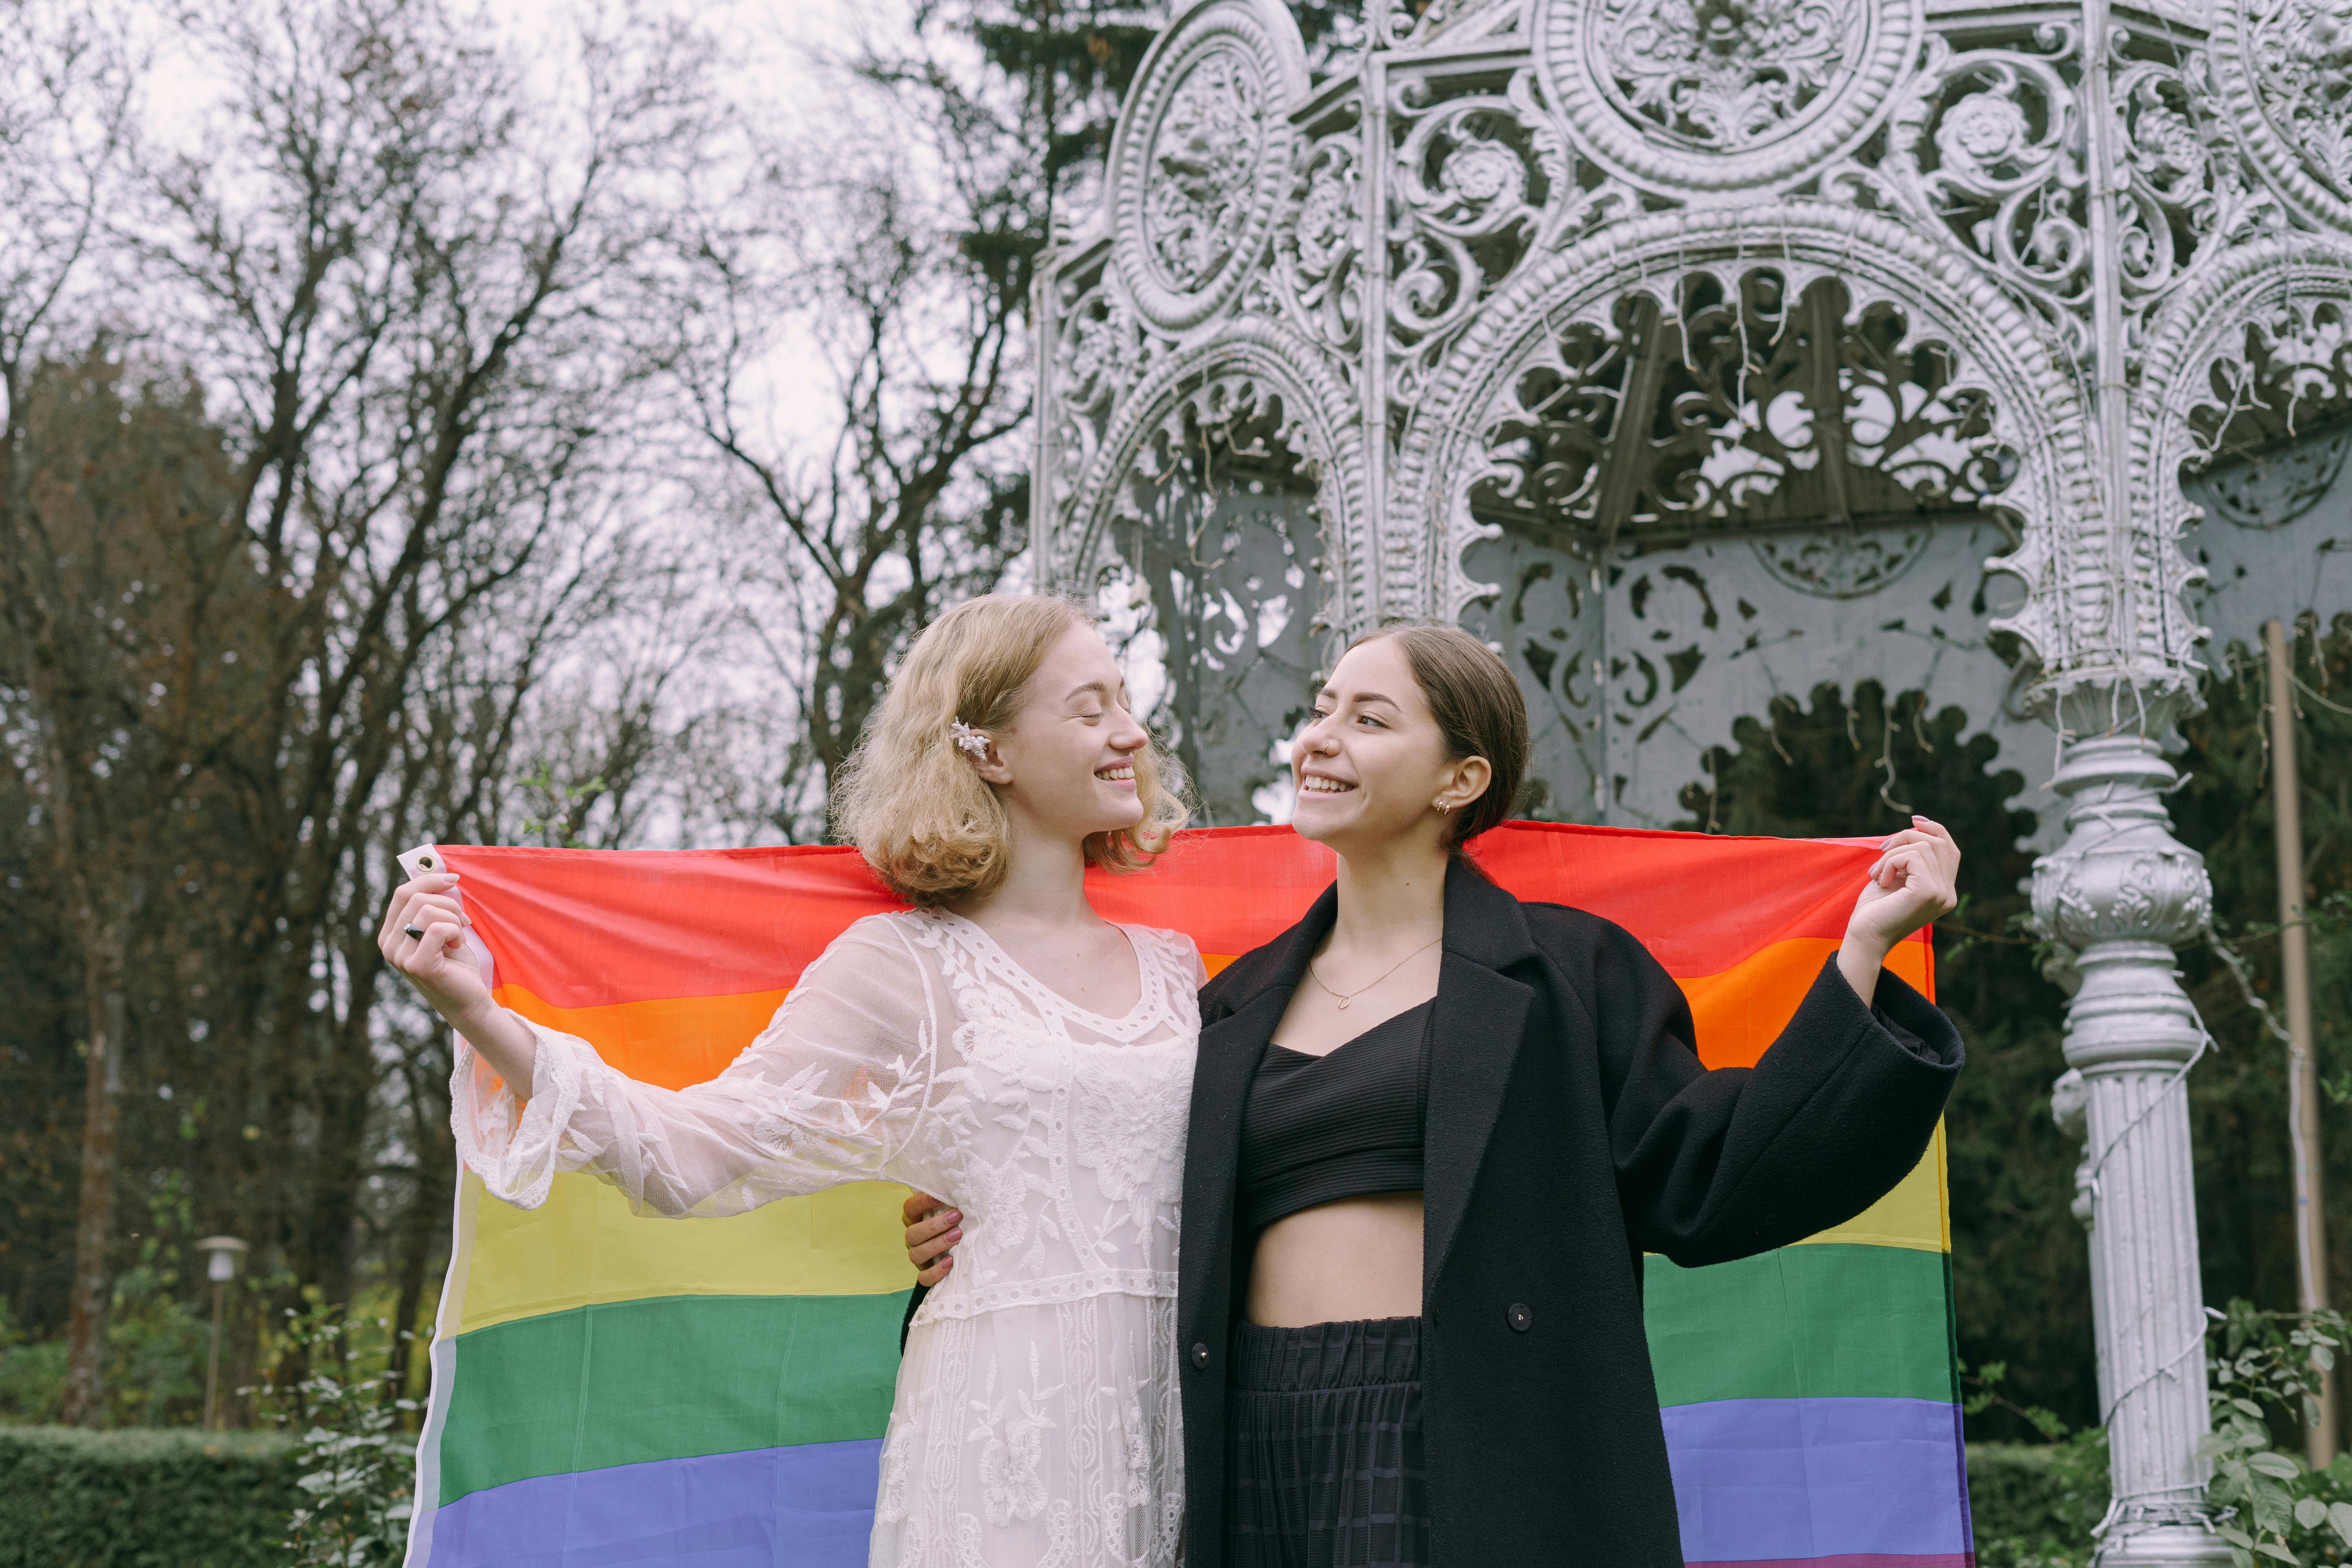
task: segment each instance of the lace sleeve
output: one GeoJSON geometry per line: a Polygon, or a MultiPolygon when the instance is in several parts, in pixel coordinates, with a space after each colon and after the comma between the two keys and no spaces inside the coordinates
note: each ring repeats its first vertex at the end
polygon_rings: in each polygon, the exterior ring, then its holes
{"type": "Polygon", "coordinates": [[[586,1041],[526,1020],[538,1041],[533,1098],[526,1103],[461,1041],[452,1083],[453,1125],[460,1155],[499,1197],[527,1209],[542,1203],[556,1173],[591,1171],[622,1188],[637,1212],[675,1215],[728,1215],[840,1183],[877,1177],[914,1131],[935,1069],[944,987],[887,915],[857,921],[811,966],[770,1024],[717,1079],[679,1091],[632,1079],[605,1063],[586,1041]]]}

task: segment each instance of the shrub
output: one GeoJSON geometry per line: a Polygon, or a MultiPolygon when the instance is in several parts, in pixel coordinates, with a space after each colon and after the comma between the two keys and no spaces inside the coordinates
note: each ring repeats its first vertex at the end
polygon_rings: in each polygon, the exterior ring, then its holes
{"type": "Polygon", "coordinates": [[[1974,1444],[1968,1448],[1969,1491],[1979,1568],[2084,1568],[2093,1550],[2091,1532],[2105,1513],[2109,1498],[2108,1456],[2103,1430],[2092,1429],[2054,1444],[1974,1444]]]}
{"type": "Polygon", "coordinates": [[[275,1435],[143,1429],[105,1432],[51,1427],[0,1427],[0,1568],[282,1568],[288,1523],[299,1500],[293,1440],[275,1435]]]}
{"type": "Polygon", "coordinates": [[[367,1374],[347,1359],[354,1329],[362,1326],[316,1306],[302,1314],[289,1313],[288,1342],[299,1349],[310,1373],[289,1387],[268,1389],[269,1402],[302,1414],[306,1424],[299,1455],[300,1501],[292,1514],[287,1545],[299,1568],[397,1568],[404,1553],[412,1501],[415,1438],[403,1427],[418,1402],[394,1396],[388,1376],[367,1374]]]}

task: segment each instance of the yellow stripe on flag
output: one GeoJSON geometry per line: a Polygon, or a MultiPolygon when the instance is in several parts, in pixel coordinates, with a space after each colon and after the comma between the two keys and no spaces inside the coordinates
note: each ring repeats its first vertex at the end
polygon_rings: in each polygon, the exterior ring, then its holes
{"type": "Polygon", "coordinates": [[[470,1170],[463,1177],[473,1207],[475,1246],[457,1332],[592,1304],[677,1296],[854,1295],[891,1293],[911,1288],[914,1274],[899,1243],[906,1186],[891,1183],[857,1183],[774,1203],[730,1218],[676,1221],[635,1215],[619,1190],[585,1173],[557,1175],[545,1205],[526,1212],[488,1197],[470,1170]]]}
{"type": "Polygon", "coordinates": [[[1931,1144],[1920,1162],[1898,1184],[1856,1218],[1808,1237],[1799,1245],[1827,1243],[1874,1245],[1934,1251],[1949,1251],[1948,1208],[1944,1177],[1945,1131],[1939,1120],[1931,1144]]]}

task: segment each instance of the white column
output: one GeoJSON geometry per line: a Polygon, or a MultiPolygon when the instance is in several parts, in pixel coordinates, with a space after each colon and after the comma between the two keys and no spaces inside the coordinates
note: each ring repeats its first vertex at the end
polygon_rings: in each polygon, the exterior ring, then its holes
{"type": "Polygon", "coordinates": [[[2084,1168],[2101,1397],[2117,1503],[2096,1559],[2102,1564],[2219,1564],[2230,1555],[2203,1516],[2201,1498],[2208,1471],[2194,1453],[2208,1426],[2204,1331],[2184,1068],[2197,1055],[2204,1032],[2174,970],[2174,947],[2200,934],[2210,918],[2210,889],[2200,858],[2172,838],[2161,793],[2178,780],[2152,737],[2168,726],[2171,713],[2126,689],[2078,689],[2061,709],[2070,732],[2096,737],[2067,742],[2053,787],[2067,801],[2065,841],[2035,865],[2032,902],[2042,929],[2073,950],[2081,984],[2068,1009],[2062,1115],[2078,1097],[2086,1136],[2084,1168]],[[2098,733],[2120,714],[2135,724],[2131,733],[2098,733]]]}

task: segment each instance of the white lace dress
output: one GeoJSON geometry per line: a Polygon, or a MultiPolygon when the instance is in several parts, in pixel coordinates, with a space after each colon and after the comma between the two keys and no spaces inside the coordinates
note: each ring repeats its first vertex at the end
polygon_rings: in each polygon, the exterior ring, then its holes
{"type": "Polygon", "coordinates": [[[1175,1333],[1177,1225],[1202,966],[1192,942],[1179,933],[1126,926],[1141,970],[1141,999],[1123,1019],[1076,1008],[1023,970],[975,923],[945,911],[908,911],[857,921],[814,963],[764,1032],[718,1079],[679,1092],[646,1085],[608,1068],[584,1041],[536,1025],[535,1097],[521,1105],[485,1063],[461,1047],[452,1089],[457,1150],[494,1194],[527,1208],[543,1201],[555,1173],[589,1170],[616,1184],[641,1213],[719,1216],[849,1180],[895,1179],[948,1199],[965,1215],[956,1268],[917,1314],[901,1367],[883,1453],[870,1562],[877,1568],[1166,1568],[1176,1562],[1182,1508],[1181,1411],[1175,1333]]]}

